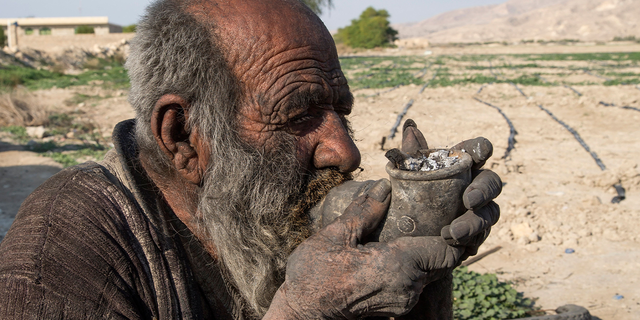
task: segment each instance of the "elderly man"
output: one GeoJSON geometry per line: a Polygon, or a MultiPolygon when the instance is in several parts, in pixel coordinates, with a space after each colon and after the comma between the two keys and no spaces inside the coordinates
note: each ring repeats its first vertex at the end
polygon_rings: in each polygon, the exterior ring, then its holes
{"type": "MultiPolygon", "coordinates": [[[[478,175],[464,195],[469,212],[444,229],[442,237],[399,238],[386,244],[362,241],[383,219],[390,200],[388,180],[377,181],[350,205],[338,220],[310,236],[309,210],[334,187],[343,183],[359,165],[361,155],[350,138],[347,119],[353,100],[341,70],[333,40],[319,19],[297,0],[161,0],[151,5],[141,22],[127,64],[132,83],[130,101],[136,111],[136,119],[118,124],[113,135],[115,147],[101,163],[88,163],[61,171],[38,188],[24,203],[12,227],[0,247],[0,318],[58,319],[62,318],[193,319],[271,318],[284,319],[350,318],[407,314],[418,301],[423,287],[474,253],[500,212],[492,200],[500,191],[500,178],[487,171],[478,175]]],[[[478,166],[491,154],[491,146],[475,142],[472,154],[478,166]]],[[[417,129],[408,127],[404,144],[418,148],[426,143],[417,129]]]]}

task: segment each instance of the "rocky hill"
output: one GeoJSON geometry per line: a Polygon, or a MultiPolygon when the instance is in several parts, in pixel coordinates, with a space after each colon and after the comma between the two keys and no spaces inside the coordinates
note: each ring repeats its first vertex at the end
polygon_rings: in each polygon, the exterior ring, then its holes
{"type": "Polygon", "coordinates": [[[400,38],[426,38],[433,43],[470,42],[575,39],[586,41],[606,41],[618,37],[635,36],[640,39],[640,0],[511,0],[501,4],[468,8],[447,12],[419,22],[393,25],[399,32],[400,38]]]}

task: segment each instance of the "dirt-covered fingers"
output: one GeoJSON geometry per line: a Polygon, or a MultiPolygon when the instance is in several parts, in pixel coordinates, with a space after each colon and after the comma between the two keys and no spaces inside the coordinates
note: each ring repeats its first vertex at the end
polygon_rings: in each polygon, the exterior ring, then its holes
{"type": "Polygon", "coordinates": [[[491,201],[486,205],[480,208],[473,210],[469,210],[464,214],[456,219],[449,225],[444,227],[441,231],[441,236],[449,245],[456,246],[474,246],[473,242],[479,238],[486,239],[491,226],[492,226],[499,220],[500,214],[500,208],[495,202],[491,201]]]}
{"type": "Polygon", "coordinates": [[[460,150],[464,150],[471,155],[474,162],[473,169],[478,169],[482,167],[485,163],[487,159],[491,157],[493,153],[493,147],[490,141],[483,137],[478,137],[478,138],[467,140],[456,145],[451,149],[460,150]]]}
{"type": "Polygon", "coordinates": [[[345,244],[354,247],[367,235],[375,229],[386,214],[390,201],[391,183],[386,179],[380,179],[373,184],[363,195],[357,198],[347,207],[342,215],[332,223],[325,228],[318,232],[318,236],[331,240],[335,244],[345,244]]]}
{"type": "Polygon", "coordinates": [[[418,130],[415,122],[411,119],[407,119],[403,126],[403,132],[402,145],[401,150],[406,153],[410,155],[414,155],[418,150],[424,149],[428,149],[428,145],[426,140],[420,130],[418,130]]]}
{"type": "Polygon", "coordinates": [[[502,182],[499,176],[491,170],[481,170],[474,178],[470,185],[465,190],[463,194],[463,203],[467,209],[475,209],[483,206],[497,197],[502,192],[502,182]]]}

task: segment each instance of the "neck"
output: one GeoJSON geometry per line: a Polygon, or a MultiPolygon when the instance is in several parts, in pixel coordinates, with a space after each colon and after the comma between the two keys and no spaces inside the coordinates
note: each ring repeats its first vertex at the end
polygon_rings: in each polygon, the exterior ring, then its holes
{"type": "Polygon", "coordinates": [[[159,190],[165,201],[175,214],[200,241],[208,253],[215,259],[217,259],[216,250],[214,244],[205,237],[205,232],[199,227],[198,216],[199,186],[183,178],[175,171],[170,174],[162,174],[154,171],[149,164],[149,160],[145,155],[141,154],[140,161],[149,178],[152,180],[159,190]]]}

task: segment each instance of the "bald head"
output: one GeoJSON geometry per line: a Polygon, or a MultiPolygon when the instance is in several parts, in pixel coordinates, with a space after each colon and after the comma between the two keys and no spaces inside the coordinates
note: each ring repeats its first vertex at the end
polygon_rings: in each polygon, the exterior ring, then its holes
{"type": "Polygon", "coordinates": [[[199,1],[188,6],[187,11],[195,16],[197,20],[205,22],[210,19],[215,20],[216,36],[224,47],[230,65],[241,63],[252,62],[271,50],[283,50],[310,45],[320,45],[329,50],[333,42],[331,36],[319,18],[308,8],[298,0],[274,0],[270,1],[252,0],[238,0],[226,1],[215,0],[211,1],[199,1]]]}

